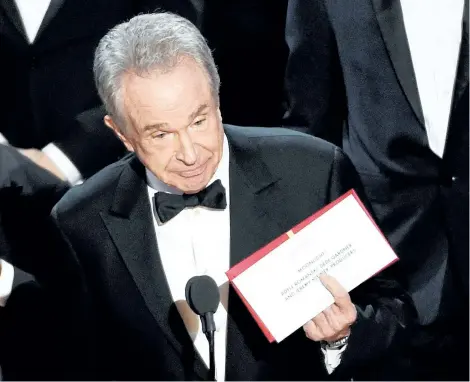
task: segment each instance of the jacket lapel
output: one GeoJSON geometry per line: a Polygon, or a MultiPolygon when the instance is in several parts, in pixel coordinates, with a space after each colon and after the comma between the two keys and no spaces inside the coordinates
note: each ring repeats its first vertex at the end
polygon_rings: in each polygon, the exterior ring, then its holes
{"type": "Polygon", "coordinates": [[[28,40],[23,24],[21,17],[14,0],[0,0],[0,5],[4,10],[7,16],[18,31],[23,37],[27,42],[28,40]]]}
{"type": "MultiPolygon", "coordinates": [[[[233,266],[290,228],[290,222],[279,219],[283,214],[285,205],[283,196],[276,185],[280,179],[272,175],[258,158],[251,158],[251,151],[254,155],[258,150],[245,150],[249,145],[248,138],[242,143],[236,133],[226,126],[225,128],[230,148],[230,232],[231,236],[230,259],[230,266],[233,266]],[[277,205],[272,204],[277,200],[277,205]],[[256,166],[251,165],[256,162],[256,166]]],[[[269,356],[270,347],[268,341],[264,336],[254,320],[234,290],[230,286],[229,293],[229,311],[227,335],[226,380],[255,380],[261,371],[262,360],[269,356]]]]}
{"type": "Polygon", "coordinates": [[[463,166],[454,163],[455,160],[459,161],[468,159],[468,98],[469,76],[469,45],[468,41],[469,37],[468,16],[468,0],[465,0],[462,27],[462,34],[459,58],[456,73],[453,93],[452,104],[450,112],[448,128],[444,153],[443,157],[446,168],[446,174],[449,179],[452,174],[457,176],[460,171],[468,173],[463,166]]]}
{"type": "Polygon", "coordinates": [[[41,35],[52,20],[57,14],[60,9],[63,5],[66,0],[51,0],[48,8],[36,36],[35,41],[39,40],[39,39],[41,35]]]}
{"type": "Polygon", "coordinates": [[[148,308],[164,333],[169,342],[180,355],[183,361],[187,378],[194,378],[194,370],[203,380],[207,375],[207,369],[194,348],[183,322],[173,303],[160,258],[154,229],[146,185],[144,168],[135,156],[124,170],[120,178],[115,192],[113,204],[109,212],[100,214],[108,230],[108,231],[141,294],[148,308]]]}
{"type": "MultiPolygon", "coordinates": [[[[28,40],[23,24],[21,16],[17,8],[16,4],[14,0],[0,0],[0,4],[4,9],[6,14],[12,23],[27,42],[28,40]]],[[[51,21],[55,16],[66,0],[51,0],[48,8],[38,31],[34,41],[38,40],[40,36],[51,21]]]]}
{"type": "Polygon", "coordinates": [[[464,11],[462,26],[462,37],[460,49],[459,59],[457,68],[456,77],[454,88],[454,92],[452,104],[452,111],[457,106],[462,95],[469,84],[469,27],[468,23],[469,15],[469,4],[468,0],[465,0],[464,11]]]}
{"type": "Polygon", "coordinates": [[[277,189],[275,185],[279,179],[271,176],[264,167],[262,162],[258,161],[256,169],[252,168],[253,171],[251,180],[246,171],[236,157],[241,155],[233,155],[233,148],[231,148],[230,173],[230,215],[231,225],[230,229],[231,237],[231,242],[230,265],[233,266],[278,236],[281,231],[276,219],[272,219],[273,210],[272,199],[272,194],[276,194],[277,189]],[[258,178],[254,172],[258,173],[258,178]]]}
{"type": "Polygon", "coordinates": [[[376,15],[383,39],[399,82],[417,118],[421,123],[424,129],[425,125],[424,118],[421,104],[409,46],[405,28],[401,6],[399,0],[372,0],[376,15]]]}

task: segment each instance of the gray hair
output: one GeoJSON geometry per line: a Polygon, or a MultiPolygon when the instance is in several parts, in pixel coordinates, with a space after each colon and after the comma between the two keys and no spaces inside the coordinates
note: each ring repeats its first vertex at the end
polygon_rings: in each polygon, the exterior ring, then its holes
{"type": "Polygon", "coordinates": [[[217,105],[219,101],[220,80],[211,51],[204,38],[195,25],[188,20],[175,14],[163,12],[162,13],[146,14],[139,15],[114,27],[101,40],[95,52],[93,69],[96,87],[108,113],[123,127],[125,126],[125,119],[122,112],[122,79],[124,73],[131,72],[143,77],[156,70],[169,71],[184,57],[188,57],[192,59],[203,68],[208,76],[212,92],[217,105]]]}

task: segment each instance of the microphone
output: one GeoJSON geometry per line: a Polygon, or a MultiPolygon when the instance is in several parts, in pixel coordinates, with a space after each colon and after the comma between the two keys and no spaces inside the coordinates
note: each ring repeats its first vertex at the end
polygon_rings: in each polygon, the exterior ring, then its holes
{"type": "Polygon", "coordinates": [[[202,330],[206,337],[209,343],[210,361],[209,380],[215,381],[215,364],[214,335],[216,328],[214,320],[214,314],[218,307],[220,300],[220,296],[218,287],[215,281],[210,277],[206,275],[201,276],[194,276],[186,283],[185,294],[186,300],[191,309],[200,317],[202,325],[202,330]]]}

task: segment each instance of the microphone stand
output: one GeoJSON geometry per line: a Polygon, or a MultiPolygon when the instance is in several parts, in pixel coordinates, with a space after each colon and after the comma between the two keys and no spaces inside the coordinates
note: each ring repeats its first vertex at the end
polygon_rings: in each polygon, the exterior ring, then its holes
{"type": "Polygon", "coordinates": [[[206,312],[202,318],[202,331],[204,332],[209,343],[209,347],[210,365],[208,381],[216,381],[215,374],[216,370],[215,369],[215,331],[216,329],[213,314],[212,312],[206,312]]]}
{"type": "Polygon", "coordinates": [[[216,381],[215,374],[215,357],[214,342],[215,344],[214,337],[214,332],[210,332],[206,334],[209,343],[210,361],[209,377],[208,378],[209,381],[216,381]]]}

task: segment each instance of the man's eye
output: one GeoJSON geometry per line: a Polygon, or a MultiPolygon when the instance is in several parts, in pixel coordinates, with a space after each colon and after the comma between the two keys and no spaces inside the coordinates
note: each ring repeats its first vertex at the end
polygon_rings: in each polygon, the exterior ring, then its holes
{"type": "Polygon", "coordinates": [[[161,139],[165,137],[168,134],[166,133],[157,133],[159,134],[155,134],[151,137],[157,139],[161,139]]]}
{"type": "Polygon", "coordinates": [[[194,122],[194,125],[197,126],[201,126],[203,123],[204,122],[206,121],[205,117],[204,119],[201,119],[194,122]]]}

